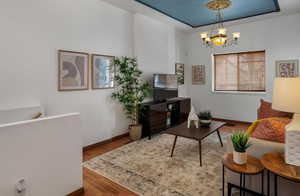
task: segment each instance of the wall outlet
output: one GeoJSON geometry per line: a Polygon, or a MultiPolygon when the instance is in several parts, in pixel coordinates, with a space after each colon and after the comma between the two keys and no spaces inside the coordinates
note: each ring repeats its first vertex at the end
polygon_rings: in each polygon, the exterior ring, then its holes
{"type": "Polygon", "coordinates": [[[24,178],[23,178],[19,180],[18,180],[16,184],[16,188],[17,196],[24,196],[26,191],[26,183],[24,178]]]}

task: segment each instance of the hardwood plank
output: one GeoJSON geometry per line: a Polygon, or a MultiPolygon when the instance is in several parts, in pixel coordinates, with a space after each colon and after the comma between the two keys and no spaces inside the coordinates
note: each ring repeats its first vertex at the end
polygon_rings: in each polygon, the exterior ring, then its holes
{"type": "Polygon", "coordinates": [[[83,169],[84,173],[84,185],[85,191],[84,196],[133,196],[137,196],[136,194],[119,185],[104,177],[86,168],[83,169]]]}
{"type": "MultiPolygon", "coordinates": [[[[83,196],[139,196],[116,183],[86,168],[83,168],[83,176],[84,190],[84,194],[81,195],[83,196]]],[[[131,141],[128,135],[124,135],[126,136],[118,137],[113,139],[109,142],[101,143],[103,144],[98,144],[88,148],[83,151],[83,160],[86,161],[93,158],[97,156],[113,150],[127,144],[131,141]]]]}
{"type": "Polygon", "coordinates": [[[68,194],[65,196],[80,196],[84,194],[84,187],[83,187],[79,189],[74,191],[74,192],[68,194]]]}
{"type": "Polygon", "coordinates": [[[249,126],[253,123],[249,122],[242,121],[232,120],[217,118],[213,118],[213,120],[225,122],[229,124],[230,125],[239,125],[237,126],[244,125],[249,126]]]}
{"type": "Polygon", "coordinates": [[[127,136],[129,136],[129,132],[127,132],[121,135],[116,136],[112,138],[106,140],[93,144],[83,147],[83,151],[87,151],[91,149],[95,149],[94,148],[103,146],[105,144],[110,143],[119,139],[123,138],[127,136]]]}
{"type": "Polygon", "coordinates": [[[109,141],[111,142],[104,143],[100,145],[95,145],[95,146],[88,149],[83,150],[83,161],[86,161],[93,158],[97,156],[113,150],[117,148],[127,144],[131,141],[129,137],[130,136],[123,136],[123,137],[115,139],[114,141],[109,141]]]}

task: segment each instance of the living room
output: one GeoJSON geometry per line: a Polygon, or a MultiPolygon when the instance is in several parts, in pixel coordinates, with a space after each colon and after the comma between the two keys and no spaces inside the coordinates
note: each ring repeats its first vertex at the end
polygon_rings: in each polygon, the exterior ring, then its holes
{"type": "Polygon", "coordinates": [[[299,61],[300,3],[296,0],[254,0],[250,1],[228,0],[189,0],[185,1],[125,0],[59,0],[29,1],[3,0],[0,10],[2,64],[0,68],[1,79],[0,126],[0,146],[3,165],[0,170],[0,196],[22,195],[26,196],[97,195],[211,195],[233,194],[266,195],[297,195],[300,189],[296,186],[300,179],[300,163],[290,157],[300,158],[296,151],[300,146],[289,138],[297,138],[297,115],[300,111],[299,101],[299,61]],[[130,88],[123,88],[121,65],[138,71],[128,76],[142,84],[140,98],[128,108],[121,96],[111,97],[116,92],[132,92],[130,88]],[[225,157],[236,151],[232,135],[246,139],[248,161],[239,165],[236,159],[244,156],[225,157]],[[275,168],[269,168],[267,156],[263,161],[264,154],[276,152],[278,163],[272,162],[275,168]],[[146,106],[147,114],[140,116],[136,112],[139,104],[146,106]],[[82,68],[72,69],[71,63],[80,64],[82,68]],[[271,134],[274,139],[265,139],[271,134]],[[106,79],[100,77],[103,71],[106,79]],[[257,128],[265,125],[268,129],[257,128]],[[253,166],[256,171],[248,171],[253,166]],[[222,165],[225,171],[223,179],[222,165]],[[296,114],[291,123],[291,117],[296,114]]]}

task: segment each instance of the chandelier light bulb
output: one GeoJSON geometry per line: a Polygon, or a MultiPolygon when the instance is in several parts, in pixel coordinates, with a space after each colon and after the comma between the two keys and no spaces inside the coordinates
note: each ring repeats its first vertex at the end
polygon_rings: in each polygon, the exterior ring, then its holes
{"type": "Polygon", "coordinates": [[[233,34],[233,38],[235,39],[239,39],[240,37],[240,32],[233,32],[235,33],[231,33],[233,34]]]}
{"type": "Polygon", "coordinates": [[[208,37],[208,33],[206,32],[204,32],[200,34],[202,39],[204,39],[204,40],[208,37]]]}
{"type": "Polygon", "coordinates": [[[210,37],[206,37],[205,39],[205,43],[206,41],[207,43],[211,41],[210,37]]]}
{"type": "Polygon", "coordinates": [[[216,36],[218,37],[214,37],[212,40],[213,43],[217,46],[223,46],[226,42],[227,38],[226,37],[216,36]]]}
{"type": "Polygon", "coordinates": [[[226,35],[226,31],[228,31],[224,28],[219,28],[218,30],[218,34],[221,35],[226,35]]]}

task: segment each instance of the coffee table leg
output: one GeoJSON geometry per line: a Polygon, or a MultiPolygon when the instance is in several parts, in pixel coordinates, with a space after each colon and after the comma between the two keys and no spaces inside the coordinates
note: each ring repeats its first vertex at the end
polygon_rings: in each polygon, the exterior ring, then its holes
{"type": "Polygon", "coordinates": [[[220,142],[220,143],[223,148],[223,143],[221,138],[219,130],[217,130],[217,132],[220,142]]]}
{"type": "Polygon", "coordinates": [[[175,137],[172,149],[171,154],[171,158],[173,155],[174,149],[177,141],[177,137],[179,136],[175,136],[175,137]]]}
{"type": "Polygon", "coordinates": [[[199,155],[200,163],[200,167],[202,167],[202,151],[201,144],[201,140],[199,140],[199,155]]]}

